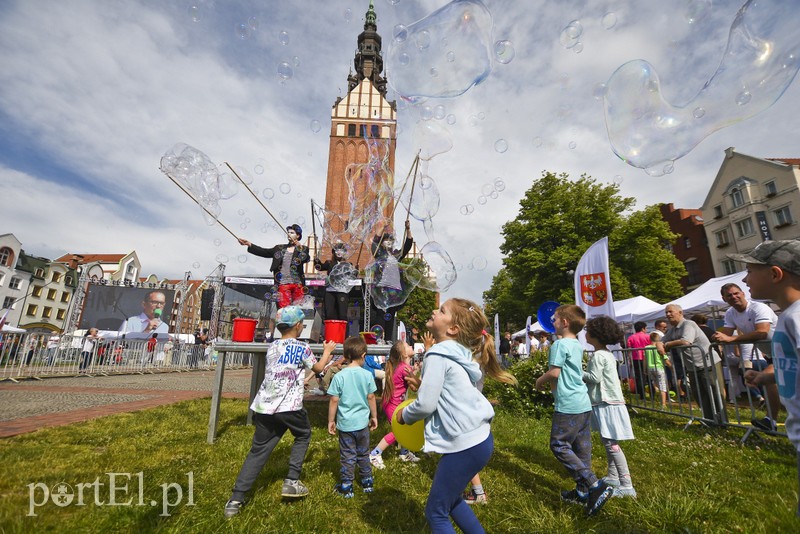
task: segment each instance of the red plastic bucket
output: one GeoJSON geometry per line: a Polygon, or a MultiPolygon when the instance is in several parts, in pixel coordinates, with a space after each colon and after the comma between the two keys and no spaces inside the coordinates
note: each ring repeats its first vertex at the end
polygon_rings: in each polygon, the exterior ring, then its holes
{"type": "Polygon", "coordinates": [[[257,320],[249,318],[235,318],[233,322],[232,341],[237,342],[252,342],[254,339],[257,320]]]}
{"type": "Polygon", "coordinates": [[[325,341],[334,341],[337,343],[343,343],[345,340],[348,322],[341,320],[324,320],[325,328],[325,341]]]}

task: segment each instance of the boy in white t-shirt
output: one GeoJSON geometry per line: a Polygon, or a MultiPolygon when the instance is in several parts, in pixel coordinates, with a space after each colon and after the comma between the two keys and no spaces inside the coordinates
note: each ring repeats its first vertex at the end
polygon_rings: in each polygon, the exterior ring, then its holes
{"type": "Polygon", "coordinates": [[[277,311],[276,325],[282,337],[270,346],[266,355],[265,378],[250,407],[254,414],[255,430],[251,448],[237,477],[232,494],[225,507],[224,513],[227,518],[238,514],[245,501],[245,495],[251,488],[275,447],[287,430],[296,438],[290,451],[289,471],[282,487],[281,496],[288,498],[299,498],[308,495],[308,490],[299,479],[305,455],[309,446],[312,433],[309,418],[303,406],[304,382],[305,369],[310,369],[316,373],[320,372],[330,360],[336,345],[333,341],[325,342],[323,356],[318,362],[307,343],[296,339],[302,333],[304,314],[298,306],[287,306],[277,311]]]}
{"type": "MultiPolygon", "coordinates": [[[[753,298],[772,300],[784,312],[779,316],[772,340],[773,363],[763,371],[748,370],[744,376],[747,385],[755,387],[777,382],[781,403],[787,408],[786,430],[789,438],[797,450],[799,473],[798,483],[800,486],[800,393],[800,373],[798,373],[798,361],[800,353],[800,241],[795,240],[764,242],[752,250],[749,255],[728,255],[729,258],[746,263],[748,273],[744,280],[748,286],[753,298]]],[[[800,503],[795,513],[800,517],[800,503]]]]}

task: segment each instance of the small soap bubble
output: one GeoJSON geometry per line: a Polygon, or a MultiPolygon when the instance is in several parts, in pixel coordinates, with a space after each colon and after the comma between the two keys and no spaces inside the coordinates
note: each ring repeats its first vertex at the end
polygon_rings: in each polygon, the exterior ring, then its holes
{"type": "Polygon", "coordinates": [[[480,112],[478,115],[478,117],[482,122],[485,119],[486,115],[484,112],[480,112]]]}
{"type": "Polygon", "coordinates": [[[601,101],[606,93],[606,84],[601,82],[602,83],[598,83],[594,86],[592,94],[595,100],[601,101]]]}
{"type": "Polygon", "coordinates": [[[246,213],[244,209],[239,209],[237,212],[239,216],[244,216],[245,214],[246,213]]]}
{"type": "Polygon", "coordinates": [[[284,31],[279,32],[278,37],[279,43],[285,46],[288,45],[290,41],[290,37],[288,32],[284,30],[284,31]]]}
{"type": "Polygon", "coordinates": [[[213,244],[216,246],[220,246],[222,243],[221,239],[217,238],[213,240],[213,244]]]}
{"type": "Polygon", "coordinates": [[[226,255],[222,254],[218,254],[215,258],[215,259],[217,263],[221,263],[223,264],[228,262],[230,258],[226,255]]]}
{"type": "Polygon", "coordinates": [[[408,32],[406,27],[401,24],[397,24],[393,29],[393,37],[396,42],[401,43],[406,40],[408,36],[408,32]]]}
{"type": "Polygon", "coordinates": [[[693,110],[693,116],[698,119],[703,117],[705,114],[705,109],[701,107],[698,107],[693,110]]]}
{"type": "Polygon", "coordinates": [[[295,67],[299,67],[301,62],[299,57],[297,56],[293,56],[292,61],[295,67]]]}
{"type": "Polygon", "coordinates": [[[238,23],[235,28],[236,34],[240,39],[244,40],[248,38],[250,34],[250,29],[248,25],[244,23],[238,23]]]}
{"type": "Polygon", "coordinates": [[[496,199],[500,196],[499,195],[497,191],[492,191],[489,195],[490,198],[492,199],[496,199]]]}
{"type": "Polygon", "coordinates": [[[410,57],[405,53],[401,53],[399,56],[398,61],[401,66],[406,66],[408,65],[410,61],[410,57]]]}
{"type": "Polygon", "coordinates": [[[262,192],[262,196],[266,199],[269,200],[275,197],[275,193],[273,189],[268,187],[269,188],[265,188],[262,192]]]}
{"type": "Polygon", "coordinates": [[[254,171],[255,173],[260,175],[264,173],[264,166],[260,164],[256,164],[254,167],[254,171]]]}
{"type": "Polygon", "coordinates": [[[621,185],[623,181],[623,177],[620,175],[615,175],[613,178],[613,183],[616,185],[621,185]]]}
{"type": "Polygon", "coordinates": [[[433,77],[437,77],[438,75],[438,70],[435,68],[431,68],[429,71],[430,76],[433,77]]]}
{"type": "Polygon", "coordinates": [[[241,225],[240,223],[240,227],[242,230],[246,230],[247,229],[247,225],[246,223],[242,223],[241,225]]]}
{"type": "Polygon", "coordinates": [[[191,5],[189,8],[189,15],[193,23],[194,22],[199,22],[201,19],[201,10],[199,6],[195,5],[191,5]]]}
{"type": "Polygon", "coordinates": [[[438,120],[442,120],[446,115],[446,110],[445,106],[440,104],[441,105],[437,105],[434,109],[434,118],[438,120]]]}
{"type": "Polygon", "coordinates": [[[504,64],[508,64],[514,59],[515,55],[515,50],[512,43],[507,40],[499,40],[494,45],[495,56],[498,62],[504,64]]]}
{"type": "Polygon", "coordinates": [[[494,185],[492,184],[484,184],[481,189],[481,191],[482,195],[487,196],[491,194],[494,190],[494,185]]]}
{"type": "Polygon", "coordinates": [[[582,52],[584,47],[583,43],[579,41],[572,47],[572,51],[577,54],[579,54],[582,52]]]}
{"type": "Polygon", "coordinates": [[[495,142],[494,147],[496,152],[501,153],[505,153],[508,149],[508,143],[503,139],[499,139],[495,142]]]}
{"type": "Polygon", "coordinates": [[[483,195],[479,195],[481,196],[478,196],[477,201],[480,205],[485,205],[487,202],[487,197],[483,195]]]}
{"type": "Polygon", "coordinates": [[[477,116],[475,115],[470,115],[468,119],[468,124],[473,127],[478,125],[479,121],[477,116]]]}
{"type": "Polygon", "coordinates": [[[601,19],[601,24],[604,29],[610,30],[616,26],[617,22],[617,15],[613,12],[607,12],[601,19]]]}
{"type": "Polygon", "coordinates": [[[710,11],[712,6],[712,0],[687,0],[686,5],[685,18],[689,24],[693,24],[706,17],[710,11]]]}
{"type": "Polygon", "coordinates": [[[242,254],[237,256],[237,259],[239,263],[246,263],[248,258],[246,254],[242,254]]]}
{"type": "Polygon", "coordinates": [[[745,90],[741,92],[736,96],[736,103],[741,106],[748,104],[753,96],[749,91],[745,90]]]}
{"type": "Polygon", "coordinates": [[[259,22],[257,18],[255,17],[249,17],[248,20],[248,24],[249,28],[253,31],[257,31],[259,26],[259,22]]]}
{"type": "Polygon", "coordinates": [[[447,61],[452,63],[453,62],[455,61],[455,53],[452,51],[448,51],[446,55],[447,61]]]}
{"type": "Polygon", "coordinates": [[[424,121],[428,121],[432,119],[433,117],[433,110],[429,105],[428,107],[427,105],[422,107],[420,111],[420,118],[424,121]]]}
{"type": "Polygon", "coordinates": [[[289,63],[284,61],[279,64],[277,70],[277,76],[281,81],[285,81],[291,79],[293,75],[293,70],[289,63]]]}
{"type": "Polygon", "coordinates": [[[193,262],[192,267],[196,269],[198,269],[200,267],[200,263],[198,262],[193,262]]]}
{"type": "Polygon", "coordinates": [[[577,147],[577,143],[575,141],[571,141],[568,145],[569,148],[571,149],[575,149],[577,147]]]}
{"type": "Polygon", "coordinates": [[[344,13],[344,17],[346,22],[350,22],[352,18],[352,10],[349,8],[347,8],[344,13]]]}
{"type": "Polygon", "coordinates": [[[577,20],[572,20],[567,26],[563,28],[559,36],[559,41],[562,46],[569,49],[573,47],[580,42],[580,36],[582,35],[583,29],[581,23],[577,20]]]}
{"type": "Polygon", "coordinates": [[[447,124],[452,125],[454,125],[456,122],[456,118],[454,114],[448,114],[446,118],[446,120],[447,124]]]}
{"type": "Polygon", "coordinates": [[[431,40],[430,38],[430,34],[427,30],[423,30],[415,35],[415,43],[417,47],[420,51],[427,49],[430,45],[431,40]]]}
{"type": "Polygon", "coordinates": [[[315,119],[310,122],[310,128],[313,133],[318,133],[321,129],[321,122],[315,119]]]}
{"type": "Polygon", "coordinates": [[[279,191],[283,194],[289,194],[291,191],[291,186],[289,183],[283,182],[285,183],[281,183],[279,187],[279,191]]]}
{"type": "Polygon", "coordinates": [[[537,136],[533,139],[533,143],[534,147],[538,148],[542,147],[543,143],[543,139],[542,138],[537,136]]]}
{"type": "Polygon", "coordinates": [[[468,215],[469,213],[469,211],[467,205],[462,205],[460,208],[460,213],[463,215],[468,215]]]}
{"type": "Polygon", "coordinates": [[[288,213],[285,211],[280,211],[279,214],[279,218],[284,222],[288,220],[288,213]]]}
{"type": "Polygon", "coordinates": [[[486,259],[482,256],[475,256],[472,261],[471,264],[474,270],[482,271],[487,267],[488,263],[486,259]]]}
{"type": "Polygon", "coordinates": [[[503,179],[499,177],[495,179],[494,184],[494,189],[499,192],[505,191],[506,185],[503,179]]]}

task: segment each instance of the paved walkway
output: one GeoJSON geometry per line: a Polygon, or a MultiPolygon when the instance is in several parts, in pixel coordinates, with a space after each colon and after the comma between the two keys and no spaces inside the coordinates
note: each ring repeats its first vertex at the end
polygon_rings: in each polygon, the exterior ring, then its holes
{"type": "MultiPolygon", "coordinates": [[[[112,414],[136,411],[183,401],[211,396],[214,370],[200,370],[190,372],[135,375],[88,376],[27,380],[16,383],[9,381],[0,382],[0,438],[31,432],[39,429],[69,424],[112,414]]],[[[225,371],[223,396],[229,398],[248,398],[251,369],[238,369],[225,371]]]]}

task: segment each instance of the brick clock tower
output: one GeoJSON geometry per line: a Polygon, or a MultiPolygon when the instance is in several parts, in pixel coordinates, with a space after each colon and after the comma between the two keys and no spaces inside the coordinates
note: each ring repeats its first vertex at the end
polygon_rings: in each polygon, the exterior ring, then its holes
{"type": "MultiPolygon", "coordinates": [[[[381,155],[385,154],[392,179],[395,162],[396,132],[396,103],[386,99],[387,81],[381,74],[383,70],[383,59],[381,53],[382,39],[377,32],[376,17],[372,0],[365,18],[364,30],[358,37],[358,46],[354,61],[355,72],[348,76],[348,92],[346,96],[338,98],[332,108],[329,154],[325,206],[326,212],[340,215],[328,221],[330,232],[340,236],[345,230],[346,220],[350,213],[350,191],[346,175],[348,166],[352,164],[366,164],[370,158],[370,145],[379,147],[381,155]]],[[[363,268],[370,259],[369,244],[371,237],[370,233],[359,256],[360,242],[350,242],[353,257],[349,260],[355,264],[358,255],[358,267],[363,268]]],[[[353,185],[360,204],[370,204],[369,195],[376,195],[356,179],[353,185]]],[[[329,257],[330,250],[320,251],[320,256],[329,257]]],[[[386,210],[387,214],[391,212],[392,204],[386,210]]]]}

